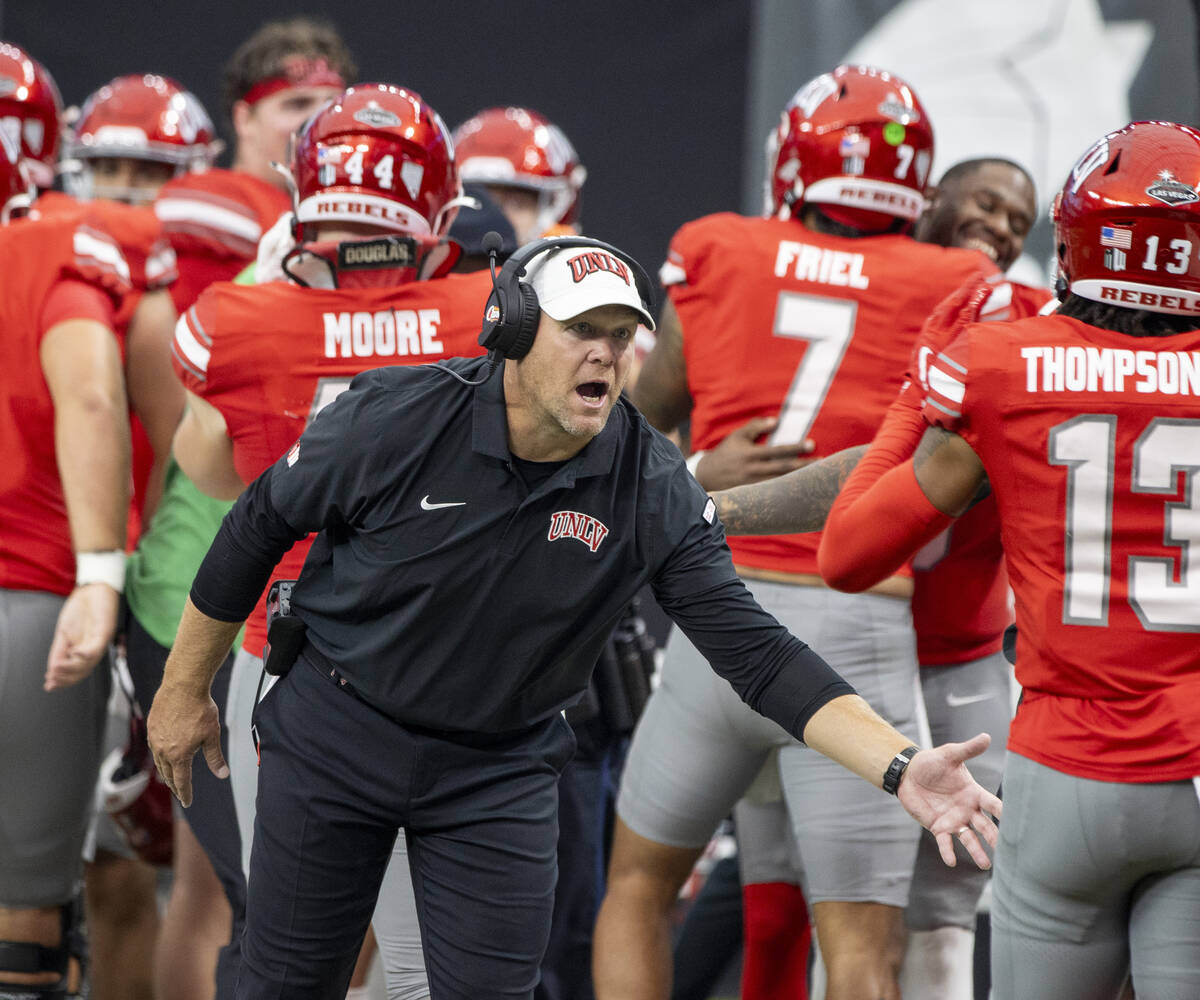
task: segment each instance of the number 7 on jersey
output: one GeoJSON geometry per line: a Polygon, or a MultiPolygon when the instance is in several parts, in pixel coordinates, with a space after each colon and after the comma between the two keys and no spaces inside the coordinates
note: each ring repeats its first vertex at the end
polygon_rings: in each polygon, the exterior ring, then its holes
{"type": "Polygon", "coordinates": [[[808,435],[854,333],[858,302],[785,291],[778,295],[773,336],[808,341],[808,346],[797,368],[779,413],[779,422],[767,443],[772,445],[804,442],[808,435]]]}

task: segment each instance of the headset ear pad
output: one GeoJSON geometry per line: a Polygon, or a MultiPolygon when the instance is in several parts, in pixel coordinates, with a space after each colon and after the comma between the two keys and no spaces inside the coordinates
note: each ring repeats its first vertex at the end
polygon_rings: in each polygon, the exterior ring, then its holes
{"type": "Polygon", "coordinates": [[[514,283],[520,302],[511,323],[512,335],[506,349],[502,349],[503,356],[516,360],[520,359],[527,355],[533,344],[540,320],[540,309],[537,295],[531,285],[518,281],[514,283]]]}
{"type": "Polygon", "coordinates": [[[479,344],[489,351],[495,351],[504,357],[516,360],[525,356],[531,348],[540,318],[540,311],[536,293],[530,285],[519,280],[517,270],[523,270],[524,259],[507,262],[497,279],[486,308],[484,326],[479,339],[479,344]]]}
{"type": "Polygon", "coordinates": [[[506,358],[519,359],[530,352],[541,315],[538,305],[538,294],[524,282],[513,277],[493,288],[484,313],[484,327],[479,336],[479,345],[490,351],[494,351],[506,358]]]}

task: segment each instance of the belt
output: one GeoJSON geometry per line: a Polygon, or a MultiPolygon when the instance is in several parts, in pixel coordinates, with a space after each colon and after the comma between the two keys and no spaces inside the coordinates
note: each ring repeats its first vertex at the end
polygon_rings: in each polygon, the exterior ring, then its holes
{"type": "Polygon", "coordinates": [[[500,744],[524,737],[549,721],[545,719],[516,729],[487,732],[447,729],[418,724],[397,716],[371,701],[353,686],[340,672],[332,661],[318,650],[310,641],[306,641],[299,655],[308,658],[319,674],[323,676],[339,690],[347,694],[371,710],[411,733],[459,744],[479,747],[500,744]]]}

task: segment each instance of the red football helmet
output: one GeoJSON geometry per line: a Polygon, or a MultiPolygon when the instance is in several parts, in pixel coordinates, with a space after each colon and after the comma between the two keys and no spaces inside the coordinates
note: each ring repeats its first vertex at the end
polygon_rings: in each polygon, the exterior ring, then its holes
{"type": "Polygon", "coordinates": [[[133,74],[114,79],[88,97],[70,133],[67,153],[74,158],[124,157],[158,161],[176,166],[179,172],[205,168],[211,165],[218,150],[213,123],[200,101],[173,80],[162,76],[133,74]]]}
{"type": "Polygon", "coordinates": [[[562,130],[535,111],[517,107],[486,109],[460,125],[454,132],[460,174],[463,181],[533,190],[539,194],[538,236],[557,225],[574,225],[578,220],[581,208],[581,190],[587,175],[574,148],[562,130]]]}
{"type": "Polygon", "coordinates": [[[1059,273],[1071,291],[1086,298],[1134,309],[1181,315],[1197,315],[1200,306],[1200,131],[1170,122],[1138,121],[1103,137],[1079,159],[1054,203],[1052,213],[1055,226],[1059,273]]]}
{"type": "Polygon", "coordinates": [[[292,169],[296,190],[297,238],[304,243],[304,225],[323,221],[359,222],[418,237],[441,237],[452,220],[461,195],[451,135],[440,116],[414,92],[386,84],[361,84],[350,88],[314,115],[298,134],[293,147],[292,169]]]}
{"type": "Polygon", "coordinates": [[[47,189],[52,186],[58,150],[62,103],[57,86],[47,70],[19,47],[7,42],[0,42],[0,128],[19,143],[28,164],[29,175],[38,188],[47,189]]]}
{"type": "Polygon", "coordinates": [[[932,162],[934,143],[932,126],[915,93],[904,81],[885,71],[863,66],[843,65],[810,81],[793,96],[767,143],[767,214],[782,218],[794,217],[802,203],[815,203],[834,220],[869,233],[889,229],[897,219],[914,222],[924,209],[924,193],[932,162]]]}

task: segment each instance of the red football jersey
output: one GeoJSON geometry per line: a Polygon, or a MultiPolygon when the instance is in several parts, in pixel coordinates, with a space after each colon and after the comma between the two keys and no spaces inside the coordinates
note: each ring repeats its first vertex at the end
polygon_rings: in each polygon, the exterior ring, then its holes
{"type": "MultiPolygon", "coordinates": [[[[689,389],[694,402],[691,429],[693,447],[708,449],[753,417],[778,416],[771,443],[814,440],[817,458],[870,441],[900,387],[921,323],[944,297],[968,279],[994,268],[978,252],[920,244],[903,235],[850,239],[814,233],[795,222],[718,214],[684,225],[674,237],[661,276],[680,318],[689,389]]],[[[817,573],[818,533],[797,535],[729,538],[735,564],[798,573],[817,573]]]]}
{"type": "MultiPolygon", "coordinates": [[[[1001,648],[1003,633],[1012,619],[995,498],[990,496],[973,507],[913,558],[914,593],[911,604],[917,639],[918,658],[922,665],[954,665],[992,654],[1001,648]]],[[[999,282],[980,312],[981,321],[1011,320],[1033,316],[1052,298],[1049,290],[1007,281],[999,282]]],[[[924,360],[947,345],[932,339],[918,345],[918,357],[924,360]]],[[[924,372],[914,373],[924,380],[924,372]]]]}
{"type": "Polygon", "coordinates": [[[1200,775],[1200,571],[1189,559],[1189,545],[1200,540],[1200,332],[1135,339],[1057,315],[999,325],[973,324],[929,364],[928,420],[963,435],[982,459],[997,501],[1019,632],[1016,672],[1025,693],[1011,730],[1010,747],[1025,756],[1080,777],[1128,782],[1178,780],[1200,775]]]}
{"type": "MultiPolygon", "coordinates": [[[[162,225],[149,206],[134,206],[103,199],[83,203],[61,192],[49,191],[40,195],[31,210],[30,218],[72,218],[85,223],[91,220],[116,240],[128,265],[134,293],[126,296],[115,322],[123,335],[144,292],[167,288],[177,277],[175,254],[162,231],[162,225]]],[[[133,495],[127,546],[132,550],[140,532],[148,481],[153,465],[153,450],[145,430],[135,415],[131,415],[133,495]]]]}
{"type": "Polygon", "coordinates": [[[111,298],[118,314],[131,290],[129,268],[114,238],[94,225],[69,217],[40,220],[22,220],[0,229],[0,268],[5,292],[0,298],[0,339],[3,343],[4,377],[0,381],[0,510],[4,510],[0,533],[0,588],[69,594],[74,587],[74,556],[57,464],[54,435],[54,408],[40,362],[42,308],[53,287],[62,280],[81,280],[103,289],[111,298]]]}
{"type": "MultiPolygon", "coordinates": [[[[173,350],[177,369],[187,388],[215,406],[224,415],[239,476],[248,484],[291,448],[314,415],[345,389],[357,372],[386,365],[422,364],[456,356],[475,356],[484,352],[477,341],[491,280],[487,270],[391,287],[344,290],[305,288],[282,282],[253,286],[220,283],[209,288],[179,320],[173,350]]],[[[260,656],[266,639],[265,605],[263,601],[247,623],[244,648],[260,656]]],[[[296,579],[310,546],[307,541],[294,547],[277,566],[274,578],[296,579]]]]}
{"type": "Polygon", "coordinates": [[[233,279],[244,267],[255,260],[259,239],[291,206],[288,195],[280,189],[245,172],[211,168],[203,172],[185,174],[171,180],[159,192],[153,207],[178,258],[179,279],[171,287],[177,312],[182,313],[210,283],[233,279]]]}
{"type": "MultiPolygon", "coordinates": [[[[175,254],[163,231],[162,225],[150,207],[140,207],[103,199],[83,203],[60,192],[49,191],[39,195],[30,213],[31,218],[71,217],[83,221],[92,220],[116,240],[129,267],[131,284],[137,293],[165,288],[177,278],[175,254]]],[[[128,296],[117,321],[122,326],[127,325],[140,298],[140,294],[128,296]]]]}

